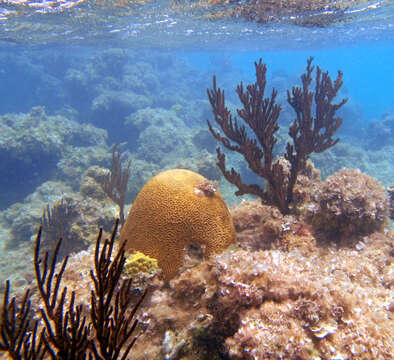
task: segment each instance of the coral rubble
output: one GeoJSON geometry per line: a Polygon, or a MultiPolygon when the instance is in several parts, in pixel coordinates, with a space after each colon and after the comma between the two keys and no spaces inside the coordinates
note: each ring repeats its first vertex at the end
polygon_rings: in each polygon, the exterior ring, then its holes
{"type": "Polygon", "coordinates": [[[245,202],[233,213],[240,247],[246,238],[255,237],[252,245],[264,240],[266,231],[260,222],[276,221],[280,232],[275,246],[267,250],[260,250],[232,248],[214,258],[192,267],[186,265],[178,276],[171,280],[168,287],[157,284],[145,313],[150,322],[149,330],[133,350],[137,359],[159,359],[165,356],[177,359],[344,359],[388,359],[394,356],[393,330],[393,271],[392,252],[394,233],[375,232],[367,236],[359,236],[359,243],[353,247],[337,247],[333,244],[319,245],[307,224],[293,216],[283,216],[274,208],[258,204],[245,202]]]}
{"type": "MultiPolygon", "coordinates": [[[[387,188],[389,196],[378,182],[356,170],[338,170],[355,163],[364,171],[378,165],[385,171],[385,186],[392,184],[391,145],[393,116],[385,117],[383,124],[371,123],[372,143],[382,137],[381,148],[370,152],[346,143],[333,147],[337,141],[333,137],[341,122],[334,112],[343,105],[330,102],[341,86],[341,74],[333,83],[326,73],[317,72],[314,92],[309,89],[312,72],[311,59],[303,76],[303,86],[288,93],[289,114],[295,109],[296,117],[290,129],[290,142],[286,150],[286,133],[277,129],[280,108],[276,103],[276,92],[264,99],[265,69],[262,63],[256,64],[257,82],[245,88],[240,85],[238,94],[244,107],[237,112],[243,120],[256,113],[265,115],[267,122],[250,122],[256,137],[234,121],[223,122],[220,141],[231,150],[230,139],[250,153],[240,167],[266,166],[275,180],[265,185],[270,192],[250,186],[253,193],[261,192],[268,201],[243,201],[228,212],[218,191],[220,176],[211,150],[215,141],[207,129],[190,128],[186,122],[203,116],[202,101],[188,102],[178,95],[183,91],[193,98],[171,56],[144,63],[135,62],[122,51],[114,49],[76,69],[65,68],[65,78],[81,119],[111,129],[109,113],[122,124],[112,139],[128,141],[134,153],[128,156],[136,170],[129,176],[121,177],[121,154],[114,148],[111,175],[118,174],[119,184],[103,167],[110,165],[105,131],[58,116],[47,116],[41,107],[33,108],[29,114],[9,114],[0,117],[1,159],[7,160],[7,169],[33,170],[39,154],[44,154],[44,180],[50,178],[25,199],[0,213],[1,234],[11,234],[0,255],[0,278],[7,278],[12,271],[14,290],[34,284],[34,274],[27,267],[33,241],[28,241],[41,219],[45,233],[41,237],[41,247],[67,259],[53,268],[45,257],[35,256],[38,285],[24,295],[10,296],[10,282],[0,285],[4,305],[0,313],[0,350],[15,351],[13,357],[18,358],[18,346],[25,351],[24,358],[52,349],[60,360],[65,357],[82,359],[90,353],[96,358],[131,357],[136,360],[311,359],[394,359],[394,303],[393,232],[386,228],[386,213],[393,215],[393,186],[387,188]],[[127,181],[133,188],[126,194],[130,200],[150,177],[175,165],[202,173],[213,182],[183,170],[179,183],[189,185],[187,191],[179,187],[162,198],[163,185],[157,186],[158,198],[139,196],[132,207],[130,217],[144,201],[145,208],[135,219],[136,226],[125,225],[121,238],[139,250],[126,259],[123,246],[112,242],[89,246],[98,223],[107,232],[118,212],[113,200],[124,207],[127,181]],[[315,157],[324,178],[335,171],[340,171],[321,182],[319,173],[308,160],[311,142],[315,151],[330,150],[315,157]],[[130,333],[131,354],[121,351],[122,337],[130,333]],[[147,325],[146,333],[135,341],[132,334],[147,325]],[[140,304],[141,293],[148,282],[152,288],[140,304]],[[160,86],[164,77],[169,81],[174,92],[160,86]],[[274,160],[274,144],[285,156],[274,160]],[[70,353],[64,341],[66,335],[75,350],[70,353]],[[316,113],[330,115],[318,124],[316,113]],[[60,236],[64,236],[60,250],[55,240],[60,236]],[[256,93],[261,95],[259,104],[255,105],[256,93]],[[141,322],[135,322],[136,308],[141,322]],[[129,331],[121,332],[127,322],[129,331]],[[160,265],[166,281],[160,277],[160,265]],[[110,256],[119,249],[121,255],[110,256]],[[113,307],[106,307],[110,298],[113,307]],[[31,339],[39,339],[34,346],[31,339]]],[[[220,114],[227,116],[223,93],[214,83],[211,99],[220,114]]],[[[16,200],[3,194],[2,205],[16,200]]],[[[33,179],[29,192],[42,180],[33,179]]],[[[254,182],[248,178],[241,172],[244,181],[254,182]]]]}
{"type": "MultiPolygon", "coordinates": [[[[135,260],[129,259],[134,280],[128,290],[134,297],[141,294],[140,287],[149,282],[150,290],[140,307],[138,319],[149,326],[133,345],[132,358],[138,360],[180,359],[185,360],[223,359],[246,360],[265,359],[270,360],[289,359],[391,359],[394,355],[394,321],[393,310],[394,280],[393,255],[394,233],[384,228],[387,205],[387,197],[382,186],[373,179],[355,170],[343,170],[322,182],[317,171],[309,164],[297,179],[295,187],[297,211],[291,214],[282,214],[277,207],[263,204],[259,201],[244,201],[230,210],[236,232],[236,242],[219,254],[203,259],[204,250],[191,246],[186,249],[181,268],[169,281],[163,281],[154,271],[155,261],[137,253],[135,260]],[[327,229],[319,228],[314,222],[314,216],[325,217],[331,207],[335,212],[339,209],[353,226],[350,233],[344,227],[340,230],[353,241],[322,241],[321,233],[327,233],[327,229]],[[331,199],[332,206],[323,207],[325,199],[331,199]],[[349,199],[351,203],[350,212],[347,202],[339,200],[349,199]]],[[[63,283],[87,309],[80,315],[89,316],[90,302],[89,273],[95,248],[69,256],[69,266],[62,275],[63,283]]],[[[197,198],[208,201],[217,195],[216,186],[198,176],[197,191],[208,195],[196,196],[194,186],[190,190],[197,198]]],[[[172,258],[174,249],[165,237],[175,233],[150,227],[150,233],[159,232],[161,251],[168,250],[167,256],[172,258]]],[[[340,240],[340,234],[330,235],[330,240],[340,240]]],[[[194,205],[194,209],[207,211],[207,207],[194,205]]],[[[96,274],[106,273],[104,264],[96,274]]],[[[137,236],[136,232],[127,231],[129,237],[137,236]]],[[[178,223],[186,230],[185,220],[178,223]]],[[[33,298],[32,307],[36,309],[37,301],[33,298]]],[[[94,292],[99,295],[101,290],[96,287],[94,292]]],[[[204,239],[212,239],[207,232],[204,239]]]]}
{"type": "Polygon", "coordinates": [[[237,244],[211,259],[201,262],[187,257],[181,271],[165,286],[157,280],[145,314],[150,323],[150,328],[133,351],[137,359],[159,359],[163,357],[178,359],[340,359],[388,359],[394,356],[394,343],[391,335],[394,330],[393,313],[393,232],[383,228],[387,207],[387,200],[382,186],[375,180],[355,170],[343,170],[332,176],[342,185],[333,184],[330,178],[325,182],[320,181],[317,173],[309,163],[308,170],[299,177],[296,185],[299,208],[296,214],[282,215],[276,207],[245,201],[231,209],[237,235],[237,244]],[[318,199],[326,193],[329,198],[332,192],[341,193],[341,197],[352,200],[352,225],[351,241],[320,241],[321,230],[316,231],[309,210],[317,213],[326,211],[318,206],[318,199]],[[365,223],[371,225],[366,233],[365,223]],[[307,194],[312,186],[314,194],[307,194]]]}

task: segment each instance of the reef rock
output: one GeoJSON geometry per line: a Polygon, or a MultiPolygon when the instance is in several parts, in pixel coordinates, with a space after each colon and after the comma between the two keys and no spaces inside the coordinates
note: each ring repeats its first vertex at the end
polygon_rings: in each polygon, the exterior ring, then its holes
{"type": "Polygon", "coordinates": [[[320,190],[315,196],[318,206],[312,221],[316,228],[327,232],[339,240],[344,239],[351,240],[352,237],[358,234],[369,234],[382,228],[388,209],[388,200],[386,192],[384,188],[377,180],[354,169],[344,169],[331,176],[325,181],[320,190]]]}
{"type": "Polygon", "coordinates": [[[105,158],[106,148],[105,140],[106,136],[106,131],[98,129],[90,125],[82,125],[61,116],[47,116],[43,107],[33,107],[29,114],[7,114],[0,117],[0,160],[3,170],[8,176],[0,178],[0,187],[7,190],[0,193],[0,208],[4,208],[24,198],[44,182],[53,179],[57,170],[61,171],[62,180],[67,179],[71,185],[76,179],[89,166],[91,162],[102,163],[105,158]],[[104,149],[97,154],[96,149],[104,149]],[[20,174],[29,174],[21,178],[20,174]]]}

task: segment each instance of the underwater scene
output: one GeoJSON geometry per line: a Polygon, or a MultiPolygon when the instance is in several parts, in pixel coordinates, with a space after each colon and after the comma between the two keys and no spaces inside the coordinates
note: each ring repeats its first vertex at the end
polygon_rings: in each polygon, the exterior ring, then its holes
{"type": "Polygon", "coordinates": [[[394,1],[342,0],[9,0],[0,4],[0,359],[121,360],[262,360],[275,359],[316,360],[394,360],[394,1]]]}

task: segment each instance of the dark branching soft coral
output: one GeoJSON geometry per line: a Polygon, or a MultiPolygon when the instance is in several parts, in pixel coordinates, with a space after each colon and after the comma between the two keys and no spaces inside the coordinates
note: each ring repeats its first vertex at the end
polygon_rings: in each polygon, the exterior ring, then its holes
{"type": "Polygon", "coordinates": [[[41,248],[46,251],[51,251],[54,249],[59,238],[65,240],[58,254],[58,261],[62,260],[66,255],[82,249],[86,247],[85,240],[81,238],[80,234],[73,229],[73,224],[78,216],[78,212],[75,206],[75,202],[72,198],[64,197],[57,201],[50,208],[49,203],[44,210],[41,219],[42,235],[41,248]]]}
{"type": "Polygon", "coordinates": [[[124,209],[126,197],[128,181],[130,177],[130,166],[131,162],[128,160],[126,167],[122,168],[123,161],[121,152],[117,148],[117,144],[113,145],[112,154],[111,169],[106,177],[102,179],[101,184],[103,190],[119,207],[119,214],[120,222],[123,226],[125,220],[124,213],[124,209]]]}
{"type": "Polygon", "coordinates": [[[10,300],[10,286],[7,280],[0,318],[0,351],[7,352],[12,359],[25,360],[31,359],[78,360],[107,360],[126,359],[138,336],[139,321],[134,317],[146,294],[146,290],[135,300],[131,288],[131,279],[120,279],[125,260],[125,244],[121,245],[117,253],[113,256],[114,241],[118,225],[116,221],[110,240],[106,239],[102,246],[102,229],[97,238],[93,269],[90,274],[92,282],[91,299],[91,307],[88,317],[82,304],[76,305],[78,298],[74,290],[69,297],[67,287],[60,287],[69,256],[64,258],[59,270],[55,270],[62,239],[58,240],[53,254],[50,258],[47,251],[42,258],[40,254],[41,227],[37,235],[34,258],[34,266],[38,291],[42,304],[39,317],[41,321],[36,319],[31,304],[31,291],[27,290],[19,307],[15,296],[10,300]]]}
{"type": "Polygon", "coordinates": [[[258,176],[265,179],[268,184],[267,190],[256,184],[247,185],[243,182],[240,174],[232,168],[230,172],[226,169],[225,156],[217,147],[218,166],[227,180],[238,188],[236,195],[252,194],[260,197],[263,203],[277,206],[284,215],[290,212],[293,198],[293,190],[299,173],[305,168],[307,159],[313,152],[320,153],[335,145],[340,140],[331,138],[341,125],[342,119],[336,116],[336,111],[346,103],[346,98],[336,105],[332,102],[342,85],[342,72],[338,71],[337,79],[333,82],[327,72],[322,72],[320,68],[316,69],[315,91],[309,90],[312,80],[313,69],[311,56],[307,61],[306,72],[301,76],[302,87],[293,87],[292,92],[288,91],[288,101],[296,114],[296,118],[290,127],[289,134],[292,139],[292,143],[287,143],[287,148],[283,158],[274,159],[273,150],[277,140],[275,134],[279,128],[278,121],[281,109],[280,105],[276,104],[277,90],[273,90],[270,97],[265,97],[266,75],[266,66],[261,59],[255,63],[256,77],[256,83],[247,86],[245,91],[242,81],[237,87],[236,91],[244,108],[237,109],[238,116],[254,131],[255,138],[249,137],[246,125],[239,125],[237,118],[233,118],[229,110],[225,105],[224,91],[216,87],[216,77],[213,75],[213,88],[207,90],[215,121],[222,129],[224,136],[217,132],[208,120],[208,126],[213,136],[229,150],[238,152],[243,155],[250,169],[258,176]]]}
{"type": "Polygon", "coordinates": [[[387,190],[389,195],[389,216],[391,220],[394,220],[394,184],[390,185],[387,190]]]}

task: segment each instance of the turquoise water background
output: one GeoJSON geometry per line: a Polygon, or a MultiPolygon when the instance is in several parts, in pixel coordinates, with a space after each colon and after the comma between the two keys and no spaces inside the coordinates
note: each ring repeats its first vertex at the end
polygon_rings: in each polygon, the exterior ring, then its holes
{"type": "MultiPolygon", "coordinates": [[[[306,60],[309,56],[314,56],[314,63],[319,65],[323,69],[328,70],[333,78],[340,69],[344,74],[344,90],[353,102],[359,105],[361,111],[359,115],[363,121],[369,122],[374,119],[379,119],[382,114],[394,110],[394,41],[382,40],[372,44],[367,41],[345,47],[334,48],[334,44],[325,50],[317,48],[304,50],[286,51],[276,51],[230,52],[226,52],[234,67],[240,71],[236,76],[240,80],[247,79],[253,81],[254,72],[253,62],[261,57],[268,67],[268,77],[274,72],[282,72],[289,76],[298,76],[304,71],[306,60]]],[[[210,69],[212,53],[196,52],[191,54],[185,54],[184,57],[196,67],[205,70],[210,69]]]]}

